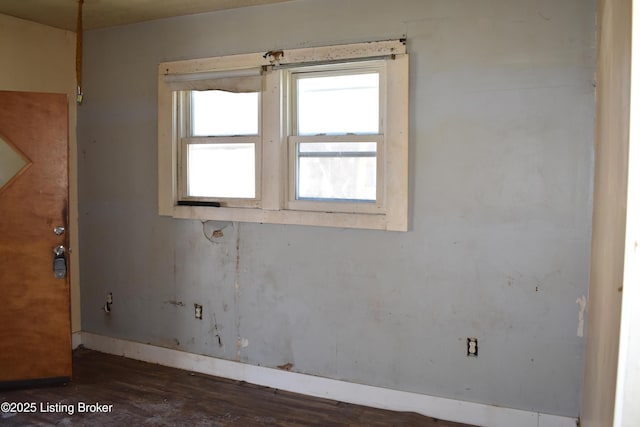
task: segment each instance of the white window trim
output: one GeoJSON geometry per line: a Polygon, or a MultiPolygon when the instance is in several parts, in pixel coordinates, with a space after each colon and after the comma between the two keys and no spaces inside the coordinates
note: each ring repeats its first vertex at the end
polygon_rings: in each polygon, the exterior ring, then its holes
{"type": "MultiPolygon", "coordinates": [[[[261,192],[261,168],[262,150],[260,134],[256,135],[236,136],[216,136],[212,137],[198,136],[191,136],[188,124],[191,123],[190,103],[188,99],[188,92],[176,91],[175,98],[182,101],[176,107],[176,117],[172,119],[176,124],[176,141],[178,145],[177,156],[178,178],[178,193],[177,200],[188,202],[189,200],[206,202],[211,201],[221,202],[234,207],[249,207],[256,208],[260,206],[261,192]],[[218,197],[214,198],[200,197],[189,197],[187,189],[188,185],[186,163],[188,144],[207,143],[211,144],[222,143],[251,143],[255,145],[255,198],[230,198],[218,197]]],[[[262,119],[258,117],[259,127],[262,119]]]]}
{"type": "Polygon", "coordinates": [[[159,67],[158,92],[158,174],[159,214],[177,218],[340,227],[403,231],[408,230],[408,84],[408,58],[404,41],[397,40],[277,51],[162,63],[159,67]],[[380,192],[378,203],[372,204],[375,208],[365,212],[343,212],[346,206],[340,202],[340,212],[329,202],[309,202],[318,206],[305,205],[302,201],[292,201],[290,197],[290,147],[284,97],[285,87],[284,73],[273,70],[273,66],[303,65],[386,58],[385,130],[384,139],[378,148],[384,152],[379,158],[378,176],[380,192]],[[176,118],[178,106],[176,94],[171,90],[168,76],[255,69],[262,67],[269,70],[263,74],[263,90],[261,98],[261,164],[256,164],[256,173],[260,173],[260,188],[255,189],[260,196],[255,206],[243,207],[214,207],[177,205],[180,192],[178,188],[180,136],[176,118]]]}

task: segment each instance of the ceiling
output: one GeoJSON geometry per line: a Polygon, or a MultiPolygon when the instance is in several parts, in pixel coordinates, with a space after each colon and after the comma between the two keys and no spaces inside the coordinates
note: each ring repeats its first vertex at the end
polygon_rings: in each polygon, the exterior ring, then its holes
{"type": "MultiPolygon", "coordinates": [[[[128,24],[164,18],[236,8],[282,2],[292,0],[84,0],[83,11],[83,29],[88,30],[128,24]]],[[[51,26],[72,31],[76,31],[78,0],[0,0],[0,13],[51,26]]]]}

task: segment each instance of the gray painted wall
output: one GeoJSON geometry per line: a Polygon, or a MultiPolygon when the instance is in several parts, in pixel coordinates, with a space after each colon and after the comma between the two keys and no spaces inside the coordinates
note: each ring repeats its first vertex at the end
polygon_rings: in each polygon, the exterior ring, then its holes
{"type": "Polygon", "coordinates": [[[581,0],[303,0],[275,5],[183,17],[85,33],[85,103],[79,109],[79,159],[82,307],[82,330],[269,367],[292,362],[294,371],[384,387],[567,416],[578,416],[583,372],[584,338],[578,336],[578,298],[588,292],[593,167],[594,69],[594,2],[581,0]],[[411,57],[410,178],[411,231],[404,233],[253,224],[208,224],[157,216],[157,64],[163,61],[405,37],[411,57]],[[466,336],[479,338],[479,358],[466,358],[466,336]],[[100,310],[109,291],[115,296],[110,316],[100,310]],[[223,237],[210,242],[204,235],[224,225],[223,237]],[[204,320],[195,320],[193,303],[204,305],[204,320]]]}

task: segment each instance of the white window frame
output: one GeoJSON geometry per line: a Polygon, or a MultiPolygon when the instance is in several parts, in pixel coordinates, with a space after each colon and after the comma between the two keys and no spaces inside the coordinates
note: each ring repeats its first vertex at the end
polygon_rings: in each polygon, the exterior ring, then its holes
{"type": "Polygon", "coordinates": [[[311,211],[326,211],[352,213],[372,213],[377,214],[385,212],[384,193],[384,131],[386,124],[386,77],[384,59],[375,61],[360,61],[322,65],[297,67],[286,70],[283,77],[286,81],[284,98],[288,100],[288,116],[289,120],[288,145],[288,199],[285,205],[287,209],[311,211]],[[357,73],[374,71],[380,74],[379,115],[379,134],[299,135],[297,127],[295,112],[297,108],[294,86],[299,74],[314,74],[319,76],[330,75],[346,75],[350,72],[357,73]],[[297,176],[297,144],[307,142],[376,142],[376,199],[374,203],[369,202],[321,201],[300,200],[296,198],[297,176]]]}
{"type": "MultiPolygon", "coordinates": [[[[408,230],[408,113],[409,97],[408,59],[404,39],[367,43],[276,51],[162,63],[159,67],[158,91],[158,176],[159,214],[180,218],[283,224],[289,224],[402,231],[408,230]],[[293,68],[327,64],[347,64],[375,60],[383,61],[384,75],[382,117],[385,121],[377,143],[377,201],[373,203],[295,200],[295,144],[311,138],[292,134],[288,110],[291,101],[288,96],[288,74],[293,68]],[[178,184],[184,182],[181,151],[185,145],[184,130],[180,125],[179,92],[172,89],[169,80],[176,76],[196,76],[200,74],[240,71],[258,68],[262,69],[262,86],[260,110],[260,136],[256,146],[256,198],[231,205],[231,200],[221,200],[222,207],[179,205],[179,201],[185,194],[178,184]]],[[[336,138],[349,141],[371,140],[372,136],[342,135],[336,138]]]]}
{"type": "Polygon", "coordinates": [[[191,132],[192,124],[190,91],[177,91],[175,96],[178,103],[177,107],[176,128],[178,133],[177,140],[179,145],[178,154],[178,203],[192,204],[217,202],[230,207],[259,207],[261,194],[261,154],[260,113],[258,117],[259,129],[257,135],[224,136],[193,136],[191,132]],[[201,197],[188,196],[188,178],[187,174],[188,154],[188,148],[190,144],[247,144],[255,144],[255,198],[201,197]]]}

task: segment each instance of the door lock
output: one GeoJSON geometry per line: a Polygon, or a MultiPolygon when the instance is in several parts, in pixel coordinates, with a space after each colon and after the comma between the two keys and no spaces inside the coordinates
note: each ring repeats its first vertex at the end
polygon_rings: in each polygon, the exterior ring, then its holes
{"type": "Polygon", "coordinates": [[[53,264],[54,276],[56,279],[60,279],[66,277],[67,267],[65,254],[65,250],[64,246],[60,245],[53,249],[54,255],[53,264]]]}

